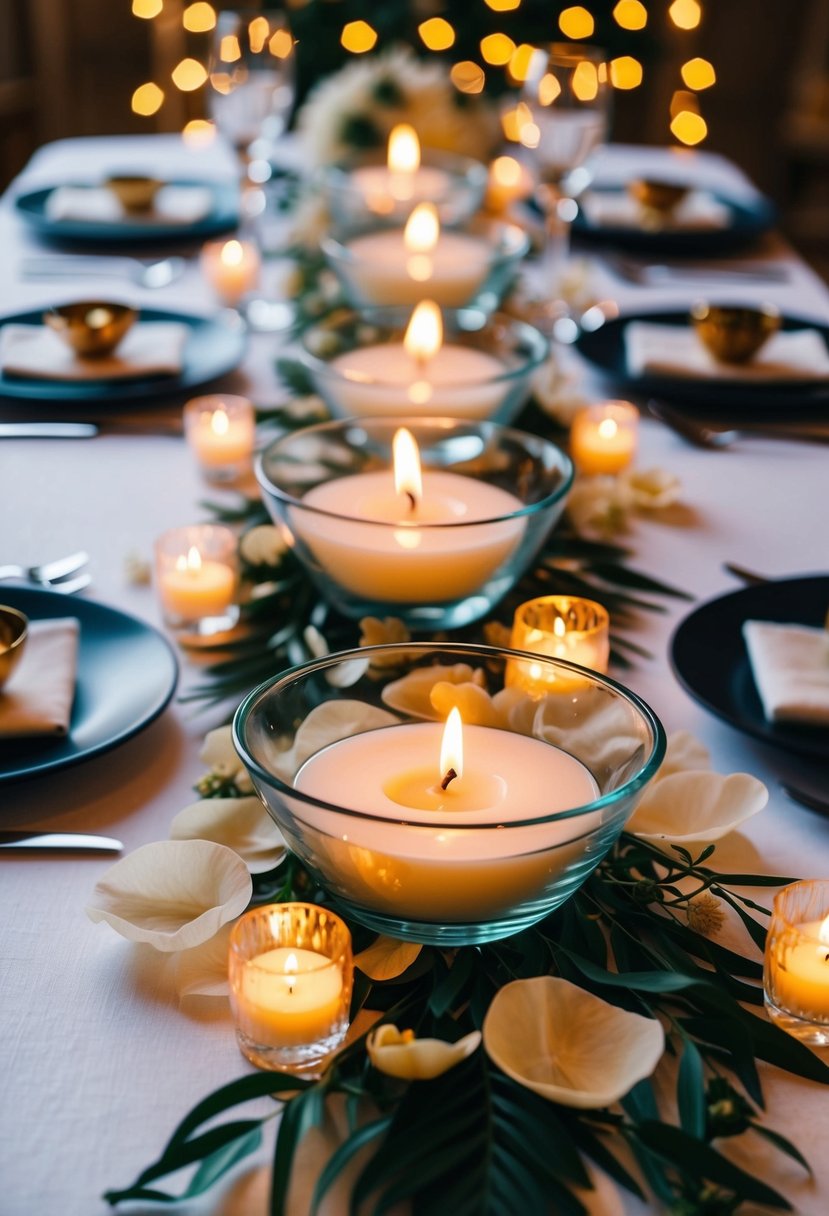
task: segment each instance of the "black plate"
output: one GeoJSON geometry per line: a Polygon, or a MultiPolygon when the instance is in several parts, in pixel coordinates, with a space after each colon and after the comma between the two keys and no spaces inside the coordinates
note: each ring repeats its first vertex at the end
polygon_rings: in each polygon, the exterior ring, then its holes
{"type": "MultiPolygon", "coordinates": [[[[672,376],[663,374],[632,375],[628,372],[625,339],[627,325],[641,321],[686,328],[690,324],[688,311],[650,311],[624,315],[607,320],[592,332],[582,331],[574,344],[585,358],[618,386],[640,396],[653,396],[684,401],[715,409],[729,407],[779,409],[783,406],[829,408],[829,379],[779,379],[748,382],[734,379],[672,376]]],[[[819,333],[829,349],[829,328],[806,318],[783,317],[781,328],[786,332],[812,328],[819,333]]]]}
{"type": "Polygon", "coordinates": [[[679,256],[707,256],[732,252],[752,244],[774,224],[775,211],[771,201],[760,195],[750,200],[737,200],[715,192],[711,192],[716,200],[728,209],[729,219],[723,227],[699,229],[680,229],[651,231],[635,227],[597,224],[591,221],[587,212],[580,208],[573,225],[574,234],[581,240],[611,245],[632,252],[679,256]]]}
{"type": "Polygon", "coordinates": [[[128,614],[95,602],[51,591],[5,586],[0,589],[0,601],[22,611],[32,620],[75,617],[80,626],[76,694],[67,738],[31,741],[10,739],[0,743],[0,782],[37,775],[80,762],[115,747],[151,723],[166,707],[175,691],[179,667],[171,646],[158,631],[128,614]]]}
{"type": "Polygon", "coordinates": [[[739,730],[778,747],[825,761],[829,760],[829,727],[767,722],[756,688],[742,632],[742,624],[749,619],[822,626],[829,606],[829,575],[816,575],[794,579],[774,581],[742,589],[703,604],[683,620],[674,633],[670,646],[671,661],[678,679],[691,696],[713,713],[739,730]]]}
{"type": "Polygon", "coordinates": [[[41,188],[16,196],[15,206],[19,215],[42,236],[54,241],[82,242],[92,244],[114,244],[153,243],[172,240],[186,241],[203,239],[235,228],[239,220],[239,190],[234,184],[192,181],[170,183],[177,185],[203,186],[211,191],[212,203],[206,214],[191,222],[152,222],[126,218],[114,222],[88,221],[77,219],[54,219],[47,214],[47,204],[49,197],[57,187],[41,188]]]}
{"type": "MultiPolygon", "coordinates": [[[[242,330],[219,319],[148,308],[141,308],[139,318],[145,321],[177,322],[189,326],[190,332],[184,346],[182,370],[178,374],[111,380],[79,381],[41,380],[6,375],[0,371],[0,397],[51,402],[93,402],[132,400],[189,390],[218,378],[235,368],[241,359],[245,348],[245,338],[242,330]]],[[[0,328],[7,324],[38,324],[42,322],[43,309],[0,318],[0,328]]]]}

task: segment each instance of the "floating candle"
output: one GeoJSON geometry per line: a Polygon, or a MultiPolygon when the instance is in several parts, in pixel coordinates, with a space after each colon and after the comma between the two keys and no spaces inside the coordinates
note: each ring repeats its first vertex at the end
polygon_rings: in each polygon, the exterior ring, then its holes
{"type": "Polygon", "coordinates": [[[386,166],[370,165],[357,167],[351,174],[352,184],[360,191],[369,210],[379,215],[391,214],[399,202],[437,201],[445,196],[450,187],[450,175],[442,169],[421,165],[421,149],[416,131],[409,124],[399,124],[392,129],[388,141],[386,166]]]}

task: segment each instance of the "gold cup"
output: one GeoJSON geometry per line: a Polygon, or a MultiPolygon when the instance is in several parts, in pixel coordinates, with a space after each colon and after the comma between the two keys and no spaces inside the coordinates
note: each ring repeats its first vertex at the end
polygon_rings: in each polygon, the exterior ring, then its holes
{"type": "Polygon", "coordinates": [[[696,333],[704,345],[715,358],[723,363],[744,364],[751,360],[774,333],[779,329],[781,321],[779,311],[769,304],[758,307],[699,304],[692,308],[691,317],[696,333]]]}
{"type": "Polygon", "coordinates": [[[132,175],[120,174],[109,176],[106,180],[106,185],[116,196],[124,210],[130,213],[144,213],[152,209],[156,195],[163,184],[160,180],[144,175],[132,175]]]}
{"type": "Polygon", "coordinates": [[[5,685],[18,663],[26,645],[28,633],[28,618],[21,612],[9,606],[0,605],[0,690],[5,685]]]}
{"type": "Polygon", "coordinates": [[[628,192],[645,210],[664,217],[670,214],[683,200],[689,192],[689,186],[678,183],[655,179],[636,179],[628,183],[628,192]]]}
{"type": "Polygon", "coordinates": [[[88,358],[102,357],[112,352],[122,340],[137,318],[139,312],[128,305],[103,301],[83,301],[56,307],[44,313],[44,322],[80,356],[88,358]]]}

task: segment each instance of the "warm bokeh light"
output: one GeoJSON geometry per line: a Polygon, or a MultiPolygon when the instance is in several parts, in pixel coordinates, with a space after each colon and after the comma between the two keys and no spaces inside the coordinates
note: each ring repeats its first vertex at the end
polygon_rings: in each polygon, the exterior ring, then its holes
{"type": "Polygon", "coordinates": [[[577,66],[573,74],[571,83],[573,93],[578,100],[584,102],[592,101],[598,95],[599,85],[598,73],[595,64],[587,60],[582,60],[577,66]]]}
{"type": "Polygon", "coordinates": [[[226,35],[221,38],[219,49],[219,57],[222,62],[231,63],[238,61],[241,57],[241,49],[238,37],[235,35],[226,35]]]}
{"type": "Polygon", "coordinates": [[[639,30],[646,27],[648,16],[647,10],[641,0],[619,0],[613,10],[613,18],[620,27],[629,30],[639,30]]]}
{"type": "Polygon", "coordinates": [[[698,99],[694,93],[683,90],[675,90],[672,96],[670,104],[670,114],[672,118],[684,110],[695,114],[699,114],[699,103],[698,99]]]}
{"type": "Polygon", "coordinates": [[[410,358],[420,363],[427,363],[440,349],[443,342],[443,322],[441,310],[435,302],[430,300],[423,300],[415,307],[405,332],[403,343],[405,349],[410,358]]]}
{"type": "Polygon", "coordinates": [[[411,213],[404,229],[404,246],[409,253],[427,253],[432,251],[436,245],[440,234],[440,224],[437,210],[432,203],[424,202],[415,207],[411,213]]]}
{"type": "Polygon", "coordinates": [[[420,143],[415,129],[409,124],[401,123],[394,127],[389,136],[387,148],[387,164],[390,171],[394,173],[414,173],[419,167],[421,160],[421,154],[420,143]]]}
{"type": "Polygon", "coordinates": [[[454,64],[450,72],[450,78],[454,86],[461,92],[471,94],[477,94],[482,92],[485,82],[485,74],[480,65],[468,60],[454,64]]]}
{"type": "Polygon", "coordinates": [[[294,40],[291,34],[287,29],[282,28],[275,31],[270,38],[268,45],[268,49],[271,55],[280,59],[285,59],[293,52],[294,44],[294,40]]]}
{"type": "Polygon", "coordinates": [[[233,239],[226,242],[221,249],[219,257],[222,264],[229,267],[240,266],[244,258],[244,250],[242,244],[237,240],[233,239]]]}
{"type": "Polygon", "coordinates": [[[192,119],[186,123],[182,131],[183,140],[189,145],[195,147],[203,147],[209,145],[216,137],[216,128],[214,123],[205,119],[192,119]]]}
{"type": "Polygon", "coordinates": [[[192,58],[185,58],[173,69],[172,76],[173,82],[178,89],[186,92],[193,91],[203,85],[207,79],[207,72],[205,66],[192,58]]]}
{"type": "Polygon", "coordinates": [[[683,109],[673,117],[670,125],[670,129],[675,138],[684,144],[691,146],[698,144],[706,138],[708,131],[707,124],[701,115],[683,109]]]}
{"type": "Polygon", "coordinates": [[[538,85],[537,94],[539,104],[543,106],[550,106],[558,98],[561,93],[561,86],[558,80],[554,74],[547,72],[541,79],[538,85]]]}
{"type": "Polygon", "coordinates": [[[492,10],[498,12],[506,12],[515,10],[519,7],[521,0],[485,0],[486,5],[492,10]]]}
{"type": "Polygon", "coordinates": [[[535,48],[525,42],[517,46],[511,57],[508,67],[508,75],[514,83],[523,83],[528,76],[531,59],[535,48]]]}
{"type": "Polygon", "coordinates": [[[683,81],[689,89],[700,91],[708,88],[714,85],[716,81],[716,74],[713,65],[704,58],[696,57],[682,65],[681,72],[683,81]]]}
{"type": "Polygon", "coordinates": [[[368,52],[373,49],[377,42],[378,35],[371,25],[361,19],[346,24],[343,28],[340,41],[342,46],[349,52],[357,54],[368,52]]]}
{"type": "Polygon", "coordinates": [[[161,13],[163,8],[163,0],[132,0],[132,12],[134,16],[144,19],[152,19],[161,13]]]}
{"type": "Polygon", "coordinates": [[[507,35],[500,33],[494,33],[483,38],[480,43],[481,54],[485,62],[492,65],[501,66],[506,65],[510,60],[516,48],[514,41],[507,35]]]}
{"type": "Polygon", "coordinates": [[[642,83],[643,75],[643,69],[641,63],[632,56],[623,56],[610,61],[610,80],[613,87],[620,90],[627,90],[636,88],[642,83]]]}
{"type": "Polygon", "coordinates": [[[523,145],[529,149],[533,149],[537,148],[540,142],[541,133],[537,124],[531,120],[526,122],[521,123],[519,127],[519,140],[523,145]]]}
{"type": "Polygon", "coordinates": [[[184,11],[182,15],[182,24],[185,29],[193,33],[207,32],[215,28],[217,20],[216,13],[212,5],[204,0],[197,0],[197,2],[190,4],[184,11]]]}
{"type": "Polygon", "coordinates": [[[590,38],[593,34],[595,27],[595,20],[584,6],[573,6],[562,11],[559,16],[558,23],[561,31],[567,38],[578,39],[590,38]]]}
{"type": "Polygon", "coordinates": [[[262,52],[267,41],[270,31],[269,23],[266,17],[260,15],[254,18],[249,22],[248,29],[248,40],[251,52],[254,54],[258,54],[262,52]]]}
{"type": "Polygon", "coordinates": [[[455,41],[456,36],[454,29],[450,23],[441,17],[434,17],[421,23],[418,27],[418,32],[426,48],[433,51],[441,51],[451,48],[455,41]]]}
{"type": "Polygon", "coordinates": [[[132,95],[131,108],[135,114],[143,116],[150,116],[159,110],[164,100],[164,92],[158,85],[152,82],[148,82],[136,88],[132,95]]]}
{"type": "Polygon", "coordinates": [[[702,12],[699,0],[674,0],[668,11],[672,21],[679,29],[688,30],[696,28],[700,23],[702,12]]]}

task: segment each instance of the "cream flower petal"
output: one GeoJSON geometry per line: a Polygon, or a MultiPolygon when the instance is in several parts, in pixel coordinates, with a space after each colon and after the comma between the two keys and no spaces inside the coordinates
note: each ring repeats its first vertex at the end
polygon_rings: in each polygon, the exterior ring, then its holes
{"type": "Polygon", "coordinates": [[[665,756],[653,781],[657,781],[676,772],[682,772],[694,770],[710,770],[711,766],[710,754],[704,744],[688,731],[678,731],[668,737],[665,756]]]}
{"type": "Polygon", "coordinates": [[[176,840],[203,839],[226,846],[242,857],[251,873],[262,873],[274,868],[285,854],[286,844],[279,830],[257,797],[251,796],[242,798],[215,798],[201,800],[185,808],[175,816],[171,824],[170,838],[176,840]]]}
{"type": "Polygon", "coordinates": [[[486,679],[482,670],[471,668],[468,664],[460,663],[451,666],[437,665],[413,669],[400,679],[390,683],[382,690],[382,700],[394,709],[408,716],[434,720],[436,715],[430,699],[431,690],[439,681],[454,684],[475,683],[483,687],[486,679]]]}
{"type": "Polygon", "coordinates": [[[475,1051],[481,1042],[481,1032],[473,1031],[455,1043],[449,1043],[442,1040],[409,1038],[395,1026],[385,1023],[369,1035],[366,1041],[367,1052],[374,1067],[388,1075],[409,1080],[429,1080],[443,1074],[475,1051]]]}
{"type": "Polygon", "coordinates": [[[180,1001],[184,1002],[196,998],[228,999],[229,993],[228,968],[229,940],[233,925],[227,923],[212,938],[198,946],[180,952],[175,956],[176,980],[180,1001]]]}
{"type": "Polygon", "coordinates": [[[516,1081],[555,1102],[583,1109],[605,1107],[621,1098],[639,1081],[652,1072],[664,1052],[664,1033],[660,1022],[619,1008],[561,978],[547,976],[510,982],[495,995],[483,1024],[484,1049],[497,1066],[516,1081]]]}
{"type": "Polygon", "coordinates": [[[674,504],[679,500],[681,492],[681,483],[675,475],[659,468],[653,468],[646,470],[633,470],[622,477],[631,494],[634,505],[641,510],[662,510],[674,504]]]}
{"type": "Polygon", "coordinates": [[[715,772],[698,770],[672,773],[647,788],[627,827],[628,831],[647,840],[668,840],[677,844],[711,842],[720,839],[764,807],[768,800],[768,790],[759,780],[747,774],[739,773],[726,776],[715,772]]]}
{"type": "Polygon", "coordinates": [[[456,684],[446,681],[440,681],[433,686],[430,695],[430,701],[438,719],[446,719],[453,708],[458,708],[465,725],[477,724],[492,727],[500,727],[504,725],[504,720],[489,693],[477,683],[467,682],[456,684]]]}
{"type": "Polygon", "coordinates": [[[362,951],[354,957],[354,965],[372,980],[381,981],[392,979],[402,974],[417,959],[423,947],[416,943],[404,942],[381,934],[371,946],[362,951]]]}
{"type": "Polygon", "coordinates": [[[309,757],[330,744],[364,731],[399,723],[398,719],[391,713],[358,700],[344,699],[323,703],[312,710],[299,727],[291,750],[273,754],[269,759],[270,765],[284,781],[291,783],[299,768],[309,757]]]}
{"type": "Polygon", "coordinates": [[[619,767],[628,759],[634,772],[643,758],[636,744],[638,738],[637,723],[630,708],[624,704],[610,699],[600,690],[586,690],[578,699],[577,703],[567,697],[555,694],[548,695],[538,702],[531,732],[535,736],[575,754],[586,764],[597,778],[602,771],[612,770],[620,778],[619,767]]]}
{"type": "Polygon", "coordinates": [[[229,775],[235,772],[241,763],[233,745],[231,726],[227,725],[211,730],[206,736],[198,757],[213,771],[229,775]]]}
{"type": "Polygon", "coordinates": [[[93,902],[86,909],[91,921],[107,921],[118,933],[130,940],[149,943],[160,951],[175,951],[194,947],[214,936],[223,925],[244,912],[252,892],[252,881],[244,862],[230,848],[205,840],[170,840],[147,844],[121,859],[107,871],[95,886],[93,902]]]}

